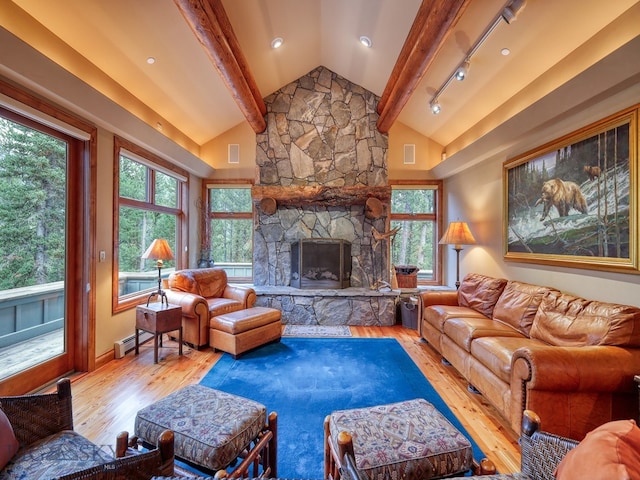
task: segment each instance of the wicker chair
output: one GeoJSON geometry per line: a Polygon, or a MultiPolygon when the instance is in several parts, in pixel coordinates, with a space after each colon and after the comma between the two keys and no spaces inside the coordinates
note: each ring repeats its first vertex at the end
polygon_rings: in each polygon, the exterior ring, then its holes
{"type": "MultiPolygon", "coordinates": [[[[520,439],[521,451],[521,472],[510,474],[498,474],[482,476],[482,480],[514,480],[554,480],[554,470],[567,453],[576,446],[579,442],[555,435],[540,431],[540,418],[533,411],[525,410],[523,419],[522,432],[520,439]]],[[[341,471],[341,480],[369,480],[367,476],[357,469],[352,452],[346,446],[344,454],[344,459],[341,471]]],[[[461,479],[470,477],[455,477],[461,479]]]]}
{"type": "Polygon", "coordinates": [[[11,478],[15,475],[22,475],[22,478],[40,478],[43,468],[50,468],[46,475],[64,479],[134,480],[141,479],[147,480],[156,475],[174,475],[173,431],[164,431],[158,440],[158,448],[148,452],[140,453],[130,448],[128,433],[122,432],[117,438],[115,452],[107,452],[80,435],[73,431],[73,422],[71,388],[70,379],[61,379],[57,384],[57,393],[6,397],[0,397],[0,407],[7,417],[20,446],[19,451],[0,474],[1,478],[11,478]],[[31,467],[38,472],[29,472],[31,467]]]}

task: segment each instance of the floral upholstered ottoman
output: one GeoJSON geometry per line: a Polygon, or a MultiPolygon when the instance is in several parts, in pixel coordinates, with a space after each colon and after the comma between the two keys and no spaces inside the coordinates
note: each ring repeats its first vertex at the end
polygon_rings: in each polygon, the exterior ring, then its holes
{"type": "Polygon", "coordinates": [[[212,471],[225,469],[236,460],[245,449],[250,450],[269,432],[273,441],[272,449],[267,456],[273,462],[275,471],[275,457],[276,421],[274,412],[269,417],[269,426],[267,420],[266,407],[255,401],[200,385],[189,385],[146,407],[137,413],[135,421],[135,434],[147,444],[151,443],[158,437],[158,433],[167,429],[173,430],[175,437],[175,456],[180,459],[212,471]]]}
{"type": "Polygon", "coordinates": [[[338,470],[334,467],[340,464],[338,437],[342,431],[350,434],[357,469],[371,479],[427,479],[444,477],[465,472],[473,467],[473,456],[471,444],[435,407],[422,398],[402,402],[372,407],[335,411],[328,417],[325,427],[325,461],[329,463],[325,465],[325,477],[331,476],[335,478],[338,470]]]}

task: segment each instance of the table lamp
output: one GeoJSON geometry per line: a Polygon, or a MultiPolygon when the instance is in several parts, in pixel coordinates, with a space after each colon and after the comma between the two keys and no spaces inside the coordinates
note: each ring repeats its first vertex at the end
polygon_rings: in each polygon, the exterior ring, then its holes
{"type": "Polygon", "coordinates": [[[143,252],[142,258],[156,260],[156,265],[158,269],[158,290],[150,294],[147,301],[147,305],[149,305],[149,301],[156,296],[160,296],[160,301],[162,304],[164,300],[168,306],[168,301],[165,293],[161,287],[161,268],[162,270],[164,260],[173,260],[174,257],[170,247],[165,239],[155,239],[144,253],[143,252]]]}
{"type": "Polygon", "coordinates": [[[450,222],[449,226],[439,242],[441,244],[453,245],[457,255],[456,260],[456,289],[458,289],[460,285],[459,272],[459,255],[463,245],[472,245],[476,243],[475,239],[471,233],[466,222],[450,222]]]}

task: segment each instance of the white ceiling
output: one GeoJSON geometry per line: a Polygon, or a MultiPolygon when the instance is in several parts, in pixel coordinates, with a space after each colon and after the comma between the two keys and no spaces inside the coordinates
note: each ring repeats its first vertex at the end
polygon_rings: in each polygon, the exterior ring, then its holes
{"type": "MultiPolygon", "coordinates": [[[[11,0],[127,91],[200,146],[245,120],[210,61],[172,0],[11,0]],[[145,61],[150,55],[157,59],[151,66],[145,61]]],[[[485,29],[509,2],[502,0],[474,0],[439,52],[399,117],[399,121],[445,147],[465,136],[498,109],[530,87],[543,75],[636,4],[639,0],[529,0],[512,24],[501,22],[472,58],[468,78],[463,82],[453,81],[439,98],[443,111],[437,116],[431,115],[428,106],[433,94],[455,69],[485,29]],[[507,47],[512,51],[508,56],[501,55],[500,50],[507,47]]],[[[223,0],[223,4],[261,93],[265,96],[321,65],[381,96],[421,1],[417,0],[223,0]],[[278,50],[270,49],[270,42],[274,36],[282,36],[286,43],[278,50]],[[374,43],[371,49],[364,48],[357,40],[362,35],[368,35],[374,43]]],[[[612,51],[613,45],[594,49],[586,60],[566,75],[571,78],[612,51]]],[[[109,96],[109,87],[90,73],[91,69],[79,70],[88,72],[83,80],[109,96]]],[[[527,106],[526,102],[507,115],[513,116],[527,106]]],[[[537,100],[534,93],[528,103],[537,100]]]]}

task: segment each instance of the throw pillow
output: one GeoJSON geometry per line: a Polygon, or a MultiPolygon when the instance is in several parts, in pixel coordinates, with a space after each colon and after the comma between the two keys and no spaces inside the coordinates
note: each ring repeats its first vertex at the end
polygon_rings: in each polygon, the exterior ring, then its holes
{"type": "Polygon", "coordinates": [[[623,480],[640,480],[640,430],[634,420],[621,420],[607,423],[590,432],[575,448],[568,453],[558,466],[554,474],[557,480],[571,480],[579,478],[587,478],[591,480],[608,480],[612,479],[623,480]]]}
{"type": "Polygon", "coordinates": [[[507,282],[507,279],[496,278],[474,273],[469,273],[464,278],[458,290],[458,305],[470,308],[492,319],[494,307],[505,287],[507,282]]]}
{"type": "Polygon", "coordinates": [[[548,294],[548,292],[557,290],[547,287],[516,281],[508,281],[494,308],[493,315],[493,319],[509,325],[529,337],[532,323],[544,296],[548,294]]]}
{"type": "Polygon", "coordinates": [[[543,299],[536,313],[530,332],[530,337],[552,345],[567,347],[572,346],[613,345],[627,347],[635,347],[640,346],[640,308],[632,306],[589,300],[564,293],[551,291],[543,299]]]}
{"type": "Polygon", "coordinates": [[[18,451],[19,445],[14,433],[13,429],[4,411],[0,410],[0,469],[3,469],[16,453],[18,451]]]}

